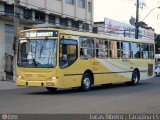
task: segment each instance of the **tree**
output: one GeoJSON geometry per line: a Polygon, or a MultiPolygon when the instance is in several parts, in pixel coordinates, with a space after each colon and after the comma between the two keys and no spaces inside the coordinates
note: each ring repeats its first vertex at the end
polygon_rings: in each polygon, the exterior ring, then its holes
{"type": "Polygon", "coordinates": [[[141,21],[139,23],[138,21],[138,26],[142,28],[154,31],[154,28],[148,26],[148,24],[144,23],[146,22],[141,21]]]}
{"type": "MultiPolygon", "coordinates": [[[[138,21],[138,26],[145,29],[154,31],[154,28],[148,26],[148,24],[144,23],[146,22],[141,21],[139,23],[138,21]]],[[[131,17],[129,21],[130,24],[134,26],[135,26],[136,22],[135,18],[133,17],[131,17]]]]}

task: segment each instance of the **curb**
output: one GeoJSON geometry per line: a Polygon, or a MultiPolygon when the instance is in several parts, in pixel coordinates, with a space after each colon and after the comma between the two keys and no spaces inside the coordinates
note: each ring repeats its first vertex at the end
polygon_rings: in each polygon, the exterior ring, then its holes
{"type": "Polygon", "coordinates": [[[15,83],[14,81],[8,80],[2,80],[4,81],[0,81],[0,90],[6,90],[13,89],[17,89],[18,88],[15,83]]]}

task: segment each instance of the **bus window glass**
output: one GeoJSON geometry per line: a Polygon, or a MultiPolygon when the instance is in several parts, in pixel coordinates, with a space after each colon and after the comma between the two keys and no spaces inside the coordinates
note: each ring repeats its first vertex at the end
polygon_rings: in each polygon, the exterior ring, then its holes
{"type": "Polygon", "coordinates": [[[76,60],[78,56],[77,54],[77,50],[78,42],[75,40],[61,40],[60,43],[60,67],[63,68],[67,67],[74,63],[76,60]]]}
{"type": "Polygon", "coordinates": [[[154,45],[150,45],[150,49],[149,56],[150,59],[154,59],[154,45]]]}
{"type": "Polygon", "coordinates": [[[121,54],[122,56],[120,57],[125,58],[130,58],[131,55],[129,54],[131,53],[130,50],[130,43],[128,42],[121,42],[121,54]]]}
{"type": "Polygon", "coordinates": [[[108,41],[107,40],[97,39],[95,40],[96,48],[96,57],[99,58],[107,58],[108,56],[108,41]]]}
{"type": "Polygon", "coordinates": [[[93,38],[85,37],[80,37],[80,54],[81,58],[93,58],[94,56],[94,42],[93,38]]]}
{"type": "Polygon", "coordinates": [[[132,55],[132,58],[137,59],[135,58],[140,58],[140,44],[138,43],[131,43],[131,49],[132,53],[131,51],[132,55]]]}
{"type": "Polygon", "coordinates": [[[120,42],[114,41],[110,41],[109,45],[110,49],[110,57],[113,58],[120,58],[120,42]]]}
{"type": "Polygon", "coordinates": [[[50,67],[55,67],[56,65],[56,40],[21,40],[19,46],[19,50],[18,65],[22,67],[38,67],[42,68],[45,67],[45,68],[50,67]]]}
{"type": "Polygon", "coordinates": [[[149,57],[149,45],[147,44],[142,44],[141,48],[142,50],[142,58],[144,59],[148,59],[149,57]]]}

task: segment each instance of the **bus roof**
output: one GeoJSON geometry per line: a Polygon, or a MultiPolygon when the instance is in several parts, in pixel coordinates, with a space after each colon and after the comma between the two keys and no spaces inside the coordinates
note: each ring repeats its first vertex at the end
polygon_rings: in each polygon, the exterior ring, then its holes
{"type": "Polygon", "coordinates": [[[133,42],[148,43],[152,43],[153,45],[154,41],[154,40],[141,39],[137,39],[125,37],[117,37],[103,34],[95,33],[86,32],[78,31],[68,30],[64,29],[50,28],[33,28],[35,29],[22,30],[21,32],[33,31],[38,30],[56,30],[61,34],[65,34],[79,36],[93,37],[96,38],[107,39],[121,41],[128,41],[133,42]]]}

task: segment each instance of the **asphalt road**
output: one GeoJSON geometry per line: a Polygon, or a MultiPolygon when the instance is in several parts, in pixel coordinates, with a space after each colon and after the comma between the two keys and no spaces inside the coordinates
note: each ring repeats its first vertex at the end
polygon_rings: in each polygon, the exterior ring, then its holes
{"type": "Polygon", "coordinates": [[[65,113],[70,114],[75,113],[81,114],[86,113],[84,114],[97,113],[134,113],[160,113],[160,77],[156,77],[149,80],[141,81],[139,85],[135,86],[129,86],[122,84],[118,85],[106,86],[102,86],[94,87],[91,91],[87,92],[81,92],[75,89],[64,90],[60,90],[57,92],[52,94],[47,91],[43,88],[24,88],[9,90],[0,90],[0,113],[11,113],[34,114],[32,113],[39,114],[59,113],[61,114],[65,113]]]}

